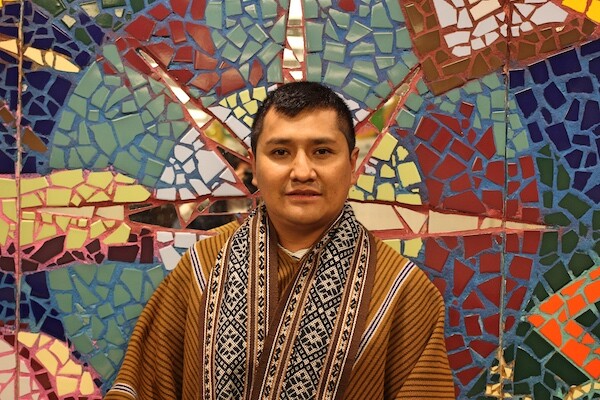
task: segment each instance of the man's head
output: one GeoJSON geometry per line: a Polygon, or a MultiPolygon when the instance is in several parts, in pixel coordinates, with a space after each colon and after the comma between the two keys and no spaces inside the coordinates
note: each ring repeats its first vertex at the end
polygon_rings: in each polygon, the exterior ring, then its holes
{"type": "Polygon", "coordinates": [[[351,185],[356,181],[355,169],[359,152],[354,146],[354,134],[351,116],[343,100],[330,90],[318,84],[304,82],[284,85],[269,96],[255,123],[250,157],[254,174],[253,182],[259,189],[271,221],[277,232],[281,245],[293,251],[311,246],[342,211],[351,185]]]}
{"type": "Polygon", "coordinates": [[[352,115],[345,102],[329,88],[321,84],[314,82],[306,82],[294,82],[286,84],[269,93],[259,109],[255,117],[251,132],[251,149],[255,154],[258,140],[264,125],[264,119],[268,111],[272,109],[281,114],[288,117],[294,117],[305,111],[310,111],[328,109],[335,111],[340,131],[345,135],[349,150],[351,153],[355,146],[355,133],[352,115]]]}

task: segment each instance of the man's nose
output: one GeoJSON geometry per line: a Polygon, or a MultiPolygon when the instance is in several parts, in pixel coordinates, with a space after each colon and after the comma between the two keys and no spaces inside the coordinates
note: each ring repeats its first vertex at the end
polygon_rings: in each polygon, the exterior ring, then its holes
{"type": "Polygon", "coordinates": [[[295,180],[302,181],[306,181],[314,179],[316,175],[313,164],[310,158],[303,152],[298,152],[294,158],[291,173],[291,178],[295,180]]]}

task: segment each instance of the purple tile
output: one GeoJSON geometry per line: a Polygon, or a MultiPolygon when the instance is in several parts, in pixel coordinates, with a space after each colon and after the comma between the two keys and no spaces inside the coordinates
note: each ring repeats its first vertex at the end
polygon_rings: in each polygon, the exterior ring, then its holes
{"type": "Polygon", "coordinates": [[[575,49],[572,49],[552,57],[549,60],[552,70],[555,75],[562,75],[574,73],[581,71],[581,67],[577,53],[575,49]]]}
{"type": "Polygon", "coordinates": [[[525,82],[525,70],[521,69],[517,70],[513,70],[509,71],[509,81],[510,87],[511,89],[520,87],[524,86],[525,82]]]}
{"type": "Polygon", "coordinates": [[[570,79],[566,84],[567,92],[572,93],[592,93],[594,89],[592,81],[590,77],[586,76],[582,77],[578,77],[570,79]]]}
{"type": "Polygon", "coordinates": [[[556,85],[553,81],[544,89],[544,97],[549,105],[556,109],[557,109],[561,106],[566,103],[566,100],[560,89],[556,85]]]}
{"type": "Polygon", "coordinates": [[[566,128],[562,122],[546,127],[545,130],[556,147],[559,151],[563,151],[569,149],[571,145],[566,128]]]}
{"type": "Polygon", "coordinates": [[[575,99],[571,104],[571,105],[565,117],[566,120],[573,121],[578,121],[579,119],[579,107],[580,103],[579,100],[575,99]]]}
{"type": "Polygon", "coordinates": [[[549,78],[548,70],[545,61],[541,61],[534,64],[529,67],[529,70],[535,83],[540,84],[546,83],[549,78]]]}
{"type": "Polygon", "coordinates": [[[581,165],[582,160],[583,156],[583,152],[580,150],[574,150],[565,156],[565,158],[571,167],[576,169],[580,167],[581,165]]]}
{"type": "Polygon", "coordinates": [[[516,93],[515,97],[518,104],[525,118],[527,118],[533,114],[538,108],[538,103],[534,93],[531,89],[526,89],[526,90],[516,93]]]}
{"type": "Polygon", "coordinates": [[[592,127],[600,122],[600,110],[598,102],[589,99],[586,103],[582,120],[581,127],[582,130],[586,130],[592,127]]]}

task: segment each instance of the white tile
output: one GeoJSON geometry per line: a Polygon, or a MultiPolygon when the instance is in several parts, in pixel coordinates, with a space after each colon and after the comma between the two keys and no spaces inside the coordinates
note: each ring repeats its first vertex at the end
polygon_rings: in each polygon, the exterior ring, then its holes
{"type": "Polygon", "coordinates": [[[180,188],[179,191],[179,198],[182,200],[190,200],[195,198],[195,195],[187,188],[180,188]]]}
{"type": "Polygon", "coordinates": [[[221,121],[225,121],[232,111],[228,108],[221,106],[216,106],[212,107],[207,108],[221,121]]]}
{"type": "Polygon", "coordinates": [[[236,176],[233,173],[230,168],[226,168],[220,176],[220,178],[230,182],[235,183],[237,182],[236,176]]]}
{"type": "Polygon", "coordinates": [[[515,25],[522,23],[522,19],[520,14],[517,12],[513,12],[511,18],[511,23],[515,25]]]}
{"type": "Polygon", "coordinates": [[[165,243],[169,242],[173,240],[173,233],[168,231],[158,231],[156,237],[157,241],[161,243],[165,243]]]}
{"type": "Polygon", "coordinates": [[[167,166],[163,171],[162,176],[161,174],[160,180],[168,184],[174,184],[175,174],[174,170],[172,166],[167,166]]]}
{"type": "Polygon", "coordinates": [[[528,32],[534,29],[533,25],[528,21],[527,21],[520,25],[520,27],[521,31],[526,32],[528,32]]]}
{"type": "Polygon", "coordinates": [[[189,248],[195,244],[197,240],[196,234],[189,232],[177,232],[176,231],[175,236],[174,246],[180,248],[188,249],[189,248]]]}
{"type": "Polygon", "coordinates": [[[471,8],[470,11],[472,17],[475,22],[490,14],[502,8],[500,4],[497,0],[483,0],[476,5],[471,8]]]}
{"type": "Polygon", "coordinates": [[[457,55],[455,56],[462,57],[467,56],[471,54],[471,46],[469,45],[459,45],[452,48],[452,54],[457,55]]]}
{"type": "Polygon", "coordinates": [[[568,17],[568,13],[553,3],[548,2],[535,10],[530,20],[535,24],[539,26],[540,25],[548,23],[563,22],[568,17]]]}
{"type": "Polygon", "coordinates": [[[465,8],[464,8],[459,11],[457,27],[461,29],[474,27],[469,13],[467,9],[465,8]]]}
{"type": "Polygon", "coordinates": [[[495,42],[500,36],[496,31],[492,32],[491,32],[485,35],[485,41],[488,46],[495,42]]]}
{"type": "Polygon", "coordinates": [[[186,183],[186,174],[182,173],[178,173],[176,176],[176,182],[174,182],[178,185],[182,185],[186,183]]]}
{"type": "Polygon", "coordinates": [[[197,170],[197,167],[196,160],[192,159],[189,159],[183,166],[183,170],[187,173],[189,174],[197,170]]]}
{"type": "Polygon", "coordinates": [[[476,38],[470,42],[473,50],[478,50],[485,47],[485,45],[484,41],[480,38],[476,38]]]}
{"type": "Polygon", "coordinates": [[[513,37],[517,37],[520,36],[520,31],[519,26],[511,26],[511,34],[513,37]]]}
{"type": "Polygon", "coordinates": [[[214,152],[210,151],[202,150],[196,151],[196,158],[198,161],[198,168],[202,179],[205,183],[209,182],[222,171],[225,167],[224,163],[214,152]]]}
{"type": "Polygon", "coordinates": [[[463,0],[452,0],[452,3],[457,7],[464,7],[465,4],[463,0]]]}
{"type": "Polygon", "coordinates": [[[234,186],[233,186],[228,183],[224,182],[219,185],[214,191],[213,189],[213,195],[216,197],[239,196],[243,196],[246,194],[234,186]]]}
{"type": "Polygon", "coordinates": [[[206,195],[210,193],[210,191],[208,188],[201,180],[197,179],[190,179],[189,182],[192,186],[198,195],[201,196],[206,195]]]}
{"type": "Polygon", "coordinates": [[[164,200],[176,200],[176,189],[174,188],[161,188],[156,190],[156,195],[157,199],[164,200]]]}
{"type": "Polygon", "coordinates": [[[444,35],[444,38],[449,48],[450,47],[454,47],[459,44],[464,44],[469,42],[470,35],[470,31],[457,31],[444,35]]]}
{"type": "Polygon", "coordinates": [[[534,11],[535,7],[535,6],[528,4],[516,3],[515,6],[518,11],[523,17],[527,17],[534,11]]]}
{"type": "Polygon", "coordinates": [[[176,145],[174,149],[174,154],[177,160],[181,162],[185,162],[187,159],[193,155],[193,150],[186,146],[180,145],[176,145]]]}
{"type": "Polygon", "coordinates": [[[500,27],[500,34],[504,37],[508,36],[507,35],[507,31],[508,27],[507,24],[502,24],[500,27]]]}
{"type": "Polygon", "coordinates": [[[191,128],[180,140],[181,143],[188,144],[192,145],[195,141],[199,140],[199,135],[198,131],[194,128],[191,128]]]}
{"type": "Polygon", "coordinates": [[[177,265],[182,256],[175,250],[173,246],[168,246],[160,249],[159,250],[160,257],[164,265],[167,270],[173,270],[177,265]]]}
{"type": "Polygon", "coordinates": [[[473,36],[478,37],[485,35],[487,33],[494,31],[498,28],[498,22],[494,16],[490,16],[479,22],[476,26],[473,32],[473,36]]]}
{"type": "Polygon", "coordinates": [[[200,140],[193,142],[193,146],[194,150],[197,150],[204,147],[204,145],[200,140]]]}
{"type": "Polygon", "coordinates": [[[237,137],[243,140],[250,134],[250,128],[233,116],[230,116],[225,122],[226,124],[237,137]]]}
{"type": "Polygon", "coordinates": [[[361,110],[356,111],[354,125],[356,125],[357,121],[359,122],[364,120],[368,117],[370,116],[370,112],[368,110],[364,109],[359,109],[361,110]]]}

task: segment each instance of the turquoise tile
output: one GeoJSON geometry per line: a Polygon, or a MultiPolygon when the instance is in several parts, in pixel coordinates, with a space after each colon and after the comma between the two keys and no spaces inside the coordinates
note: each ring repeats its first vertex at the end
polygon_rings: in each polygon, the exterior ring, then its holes
{"type": "Polygon", "coordinates": [[[304,0],[303,5],[303,12],[305,20],[310,19],[318,18],[319,14],[319,6],[316,0],[304,0]]]}
{"type": "Polygon", "coordinates": [[[374,110],[378,108],[382,101],[382,99],[378,97],[374,94],[371,94],[365,99],[365,103],[369,109],[374,110]]]}
{"type": "Polygon", "coordinates": [[[311,54],[309,53],[306,58],[307,72],[307,80],[310,81],[317,82],[321,80],[322,72],[322,64],[320,54],[311,54]]]}
{"type": "Polygon", "coordinates": [[[489,119],[491,116],[491,101],[489,97],[484,95],[477,95],[476,101],[477,105],[477,111],[481,117],[481,118],[485,119],[489,119]]]}
{"type": "Polygon", "coordinates": [[[111,282],[112,280],[112,276],[115,270],[116,266],[115,264],[105,264],[98,268],[98,269],[96,278],[98,283],[103,283],[107,284],[111,282]]]}
{"type": "Polygon", "coordinates": [[[116,169],[125,172],[131,176],[136,176],[139,172],[141,168],[141,163],[133,158],[130,154],[124,151],[120,151],[116,156],[113,164],[116,169]]]}
{"type": "Polygon", "coordinates": [[[483,89],[479,81],[480,80],[472,80],[463,86],[463,89],[469,94],[482,93],[483,89]]]}
{"type": "Polygon", "coordinates": [[[332,20],[328,19],[326,22],[325,29],[325,34],[329,37],[335,41],[340,41],[340,39],[334,26],[332,20]]]}
{"type": "Polygon", "coordinates": [[[131,293],[135,300],[139,301],[141,299],[141,295],[143,276],[143,272],[136,269],[127,268],[122,271],[120,276],[120,280],[124,283],[131,293]]]}
{"type": "Polygon", "coordinates": [[[489,88],[493,90],[501,86],[502,84],[497,74],[491,74],[484,76],[481,80],[481,82],[489,88]]]}
{"type": "Polygon", "coordinates": [[[225,45],[227,42],[226,38],[219,33],[219,31],[215,30],[211,30],[211,37],[217,49],[221,49],[223,45],[225,45]]]}
{"type": "Polygon", "coordinates": [[[146,108],[151,114],[154,118],[156,118],[160,116],[164,110],[165,100],[165,96],[161,94],[153,99],[147,103],[146,108]]]}
{"type": "Polygon", "coordinates": [[[157,288],[160,283],[161,283],[165,276],[165,272],[161,266],[157,265],[158,266],[153,267],[147,271],[147,275],[149,278],[154,288],[157,288]]]}
{"type": "Polygon", "coordinates": [[[330,62],[328,63],[324,78],[324,82],[332,86],[341,86],[350,72],[350,69],[338,64],[330,62]]]}
{"type": "Polygon", "coordinates": [[[94,347],[90,339],[87,335],[83,334],[79,334],[81,335],[71,337],[70,340],[75,347],[75,349],[81,353],[86,354],[87,354],[93,351],[94,347]]]}
{"type": "Polygon", "coordinates": [[[256,4],[248,4],[244,9],[249,16],[255,20],[258,19],[258,15],[256,7],[256,4]]]}
{"type": "Polygon", "coordinates": [[[184,120],[180,121],[175,121],[171,122],[173,137],[177,139],[178,138],[186,132],[187,132],[190,126],[188,122],[184,120]]]}
{"type": "Polygon", "coordinates": [[[394,41],[394,34],[391,32],[374,32],[374,36],[375,42],[380,51],[384,53],[392,53],[394,41]]]}
{"type": "Polygon", "coordinates": [[[53,295],[55,299],[59,309],[63,312],[66,313],[71,313],[73,310],[73,301],[72,294],[70,293],[57,293],[53,295]]]}
{"type": "Polygon", "coordinates": [[[115,372],[115,368],[113,366],[107,358],[102,352],[91,357],[89,361],[95,371],[99,373],[102,378],[107,379],[113,376],[115,372]]]}
{"type": "Polygon", "coordinates": [[[129,100],[121,103],[121,112],[125,114],[129,114],[135,112],[137,112],[138,108],[134,100],[129,100]]]}
{"type": "Polygon", "coordinates": [[[364,25],[357,21],[354,21],[351,26],[345,38],[347,42],[353,43],[363,38],[371,33],[372,31],[370,28],[364,25]]]}
{"type": "Polygon", "coordinates": [[[123,336],[119,327],[114,319],[110,319],[107,324],[107,328],[106,333],[104,339],[111,343],[112,343],[118,346],[125,344],[127,340],[123,336]]]}
{"type": "Polygon", "coordinates": [[[69,153],[67,165],[71,168],[82,168],[83,166],[82,160],[79,157],[77,152],[75,148],[69,148],[69,153]]]}
{"type": "Polygon", "coordinates": [[[364,18],[368,16],[370,13],[370,7],[366,6],[368,5],[360,4],[358,12],[360,17],[364,18]]]}
{"type": "Polygon", "coordinates": [[[105,105],[104,111],[108,110],[115,105],[118,104],[125,98],[131,94],[129,88],[125,87],[126,86],[122,86],[117,88],[113,91],[105,105]]]}
{"type": "Polygon", "coordinates": [[[404,105],[414,112],[417,112],[421,107],[423,103],[423,99],[419,96],[414,93],[410,93],[404,105]]]}
{"type": "Polygon", "coordinates": [[[71,315],[66,315],[63,319],[63,325],[67,334],[72,335],[80,331],[84,326],[84,325],[81,319],[78,315],[74,314],[69,314],[71,315]]]}
{"type": "Polygon", "coordinates": [[[113,121],[114,127],[116,131],[116,135],[119,143],[122,148],[132,142],[136,136],[146,131],[140,116],[137,114],[129,114],[113,121]]]}
{"type": "Polygon", "coordinates": [[[411,113],[407,110],[403,108],[398,114],[396,118],[399,127],[409,129],[413,127],[415,123],[415,115],[411,113]]]}
{"type": "Polygon", "coordinates": [[[89,286],[94,280],[96,275],[97,268],[98,269],[96,265],[82,264],[77,265],[73,266],[72,270],[76,273],[79,278],[89,286]]]}
{"type": "Polygon", "coordinates": [[[274,41],[278,43],[283,44],[285,40],[287,24],[287,15],[283,15],[276,21],[274,25],[269,32],[271,37],[274,41]]]}
{"type": "Polygon", "coordinates": [[[375,45],[374,43],[366,42],[358,42],[357,45],[352,48],[350,52],[350,56],[370,55],[375,54],[375,45]]]}
{"type": "Polygon", "coordinates": [[[218,29],[223,29],[222,21],[223,23],[222,13],[223,15],[222,2],[220,1],[214,0],[210,0],[206,6],[205,13],[205,17],[206,25],[213,28],[218,29]]]}
{"type": "Polygon", "coordinates": [[[379,69],[386,69],[396,64],[396,58],[393,56],[379,56],[375,57],[375,60],[379,69]]]}
{"type": "Polygon", "coordinates": [[[113,315],[114,314],[114,310],[111,304],[107,303],[105,303],[97,307],[98,316],[103,319],[105,319],[109,316],[113,315]]]}
{"type": "Polygon", "coordinates": [[[78,83],[73,92],[75,94],[86,99],[91,97],[93,94],[103,82],[102,73],[98,65],[98,63],[94,62],[87,69],[84,74],[80,79],[78,83]]]}
{"type": "Polygon", "coordinates": [[[178,103],[169,103],[167,106],[167,112],[166,116],[167,120],[171,121],[180,120],[184,118],[184,113],[182,109],[182,106],[178,103]]]}
{"type": "Polygon", "coordinates": [[[496,154],[503,156],[505,155],[506,141],[506,124],[503,122],[494,122],[493,125],[494,140],[496,147],[496,154]]]}
{"type": "Polygon", "coordinates": [[[131,84],[131,86],[134,90],[138,88],[147,84],[147,80],[146,76],[131,68],[127,67],[125,67],[125,72],[131,84]]]}
{"type": "Polygon", "coordinates": [[[72,94],[69,99],[68,104],[69,107],[79,115],[82,117],[87,118],[87,103],[86,99],[81,97],[74,94],[72,94]]]}
{"type": "Polygon", "coordinates": [[[137,104],[139,108],[141,108],[145,105],[150,101],[151,101],[153,97],[150,92],[148,86],[146,86],[138,89],[134,91],[134,97],[137,104]]]}
{"type": "MultiPolygon", "coordinates": [[[[104,84],[107,86],[112,88],[117,87],[121,87],[122,85],[122,80],[120,76],[114,75],[104,75],[104,84]]],[[[123,73],[123,70],[118,71],[123,73]]]]}
{"type": "Polygon", "coordinates": [[[102,109],[110,93],[109,89],[104,86],[100,86],[94,93],[91,97],[91,104],[96,107],[102,109]]]}
{"type": "Polygon", "coordinates": [[[316,23],[308,21],[306,23],[306,48],[308,52],[318,52],[323,50],[323,37],[324,25],[320,23],[316,23]]]}
{"type": "Polygon", "coordinates": [[[248,32],[254,39],[260,43],[262,43],[266,40],[267,40],[269,36],[267,34],[257,23],[250,28],[248,32]]]}
{"type": "MultiPolygon", "coordinates": [[[[107,44],[102,47],[102,53],[105,58],[114,66],[117,71],[121,72],[125,71],[121,60],[121,56],[115,44],[107,44]]],[[[105,83],[109,83],[106,81],[107,77],[105,77],[105,83]]]]}
{"type": "Polygon", "coordinates": [[[236,27],[229,32],[226,36],[234,45],[241,49],[244,44],[246,41],[248,36],[244,29],[241,25],[237,25],[236,27]]]}
{"type": "Polygon", "coordinates": [[[68,131],[72,128],[74,122],[75,116],[76,115],[72,112],[67,110],[64,110],[61,115],[59,123],[57,127],[60,129],[68,131]]]}
{"type": "Polygon", "coordinates": [[[343,87],[343,91],[350,96],[356,99],[364,102],[369,92],[371,85],[368,84],[356,78],[352,78],[347,85],[343,87]]]}
{"type": "Polygon", "coordinates": [[[416,66],[419,62],[418,58],[417,57],[412,51],[407,51],[409,52],[404,52],[401,56],[401,57],[405,64],[409,69],[411,69],[416,66]]]}
{"type": "Polygon", "coordinates": [[[370,26],[374,28],[392,28],[393,26],[387,14],[385,7],[383,3],[378,2],[373,5],[371,12],[370,26]]]}
{"type": "Polygon", "coordinates": [[[278,44],[274,43],[270,43],[259,53],[258,57],[263,63],[268,65],[282,50],[282,46],[278,44]]]}
{"type": "Polygon", "coordinates": [[[396,48],[401,49],[407,49],[412,48],[412,44],[411,40],[410,35],[407,28],[405,27],[401,27],[395,31],[396,35],[395,34],[396,44],[396,48]]]}
{"type": "Polygon", "coordinates": [[[444,100],[439,106],[440,110],[448,114],[453,114],[455,113],[457,108],[455,103],[448,101],[444,100]]]}
{"type": "Polygon", "coordinates": [[[445,93],[447,98],[451,101],[455,103],[459,101],[461,98],[461,93],[459,89],[453,89],[445,93]]]}
{"type": "Polygon", "coordinates": [[[123,312],[124,310],[124,315],[127,320],[132,320],[138,318],[141,313],[144,307],[140,304],[132,304],[134,305],[129,305],[124,307],[123,312]]]}
{"type": "Polygon", "coordinates": [[[491,97],[492,107],[495,109],[500,109],[504,110],[506,94],[504,90],[495,90],[491,93],[491,97]]]}
{"type": "Polygon", "coordinates": [[[120,284],[116,284],[114,287],[113,296],[113,305],[117,307],[130,302],[131,300],[131,296],[127,290],[120,284]]]}
{"type": "Polygon", "coordinates": [[[419,94],[422,95],[423,95],[429,91],[427,86],[423,80],[421,79],[420,79],[417,84],[417,89],[419,94]]]}
{"type": "MultiPolygon", "coordinates": [[[[330,17],[333,19],[337,26],[343,29],[348,29],[349,27],[350,20],[350,16],[348,13],[337,11],[339,10],[331,9],[329,12],[330,17]]],[[[324,8],[327,7],[323,4],[320,5],[324,8]]]]}
{"type": "Polygon", "coordinates": [[[326,60],[341,63],[343,63],[345,59],[345,52],[346,48],[345,44],[332,42],[330,41],[326,41],[325,46],[323,57],[325,61],[326,60]]]}
{"type": "Polygon", "coordinates": [[[393,90],[392,89],[389,84],[385,81],[378,84],[374,89],[376,94],[380,96],[382,98],[387,98],[391,92],[393,90]]]}
{"type": "Polygon", "coordinates": [[[271,63],[268,68],[267,73],[267,78],[270,83],[282,83],[283,81],[282,69],[281,60],[280,58],[275,58],[271,63]]]}
{"type": "Polygon", "coordinates": [[[260,0],[262,15],[263,18],[269,19],[277,17],[277,2],[274,0],[260,0]]]}
{"type": "Polygon", "coordinates": [[[377,73],[373,64],[371,61],[359,60],[355,60],[352,67],[352,71],[359,75],[371,80],[377,83],[378,79],[377,73]]]}
{"type": "Polygon", "coordinates": [[[404,22],[405,20],[404,16],[401,10],[400,3],[399,1],[395,0],[384,0],[386,6],[389,11],[389,15],[392,20],[398,22],[404,22]]]}
{"type": "Polygon", "coordinates": [[[399,85],[404,79],[408,74],[409,72],[408,68],[404,65],[402,64],[398,64],[388,70],[387,73],[388,77],[393,84],[395,86],[399,85]]]}
{"type": "MultiPolygon", "coordinates": [[[[254,40],[249,40],[242,52],[240,59],[240,63],[245,63],[249,60],[262,49],[262,45],[254,40]]],[[[249,71],[249,64],[245,64],[240,67],[240,72],[245,79],[248,79],[249,71]],[[245,69],[244,73],[242,73],[242,69],[245,69]]]]}
{"type": "Polygon", "coordinates": [[[242,5],[240,0],[225,0],[225,12],[227,17],[236,16],[242,14],[242,5]]]}
{"type": "Polygon", "coordinates": [[[117,144],[111,125],[105,122],[99,124],[91,125],[90,128],[93,134],[96,143],[101,150],[105,152],[105,154],[110,155],[116,150],[117,144]]]}

